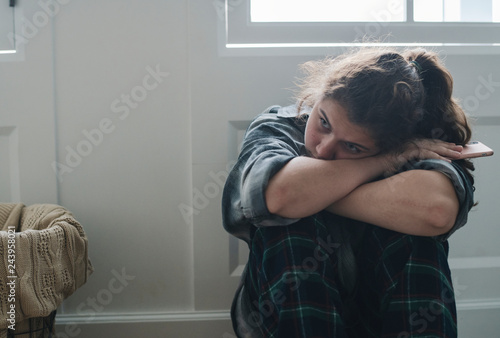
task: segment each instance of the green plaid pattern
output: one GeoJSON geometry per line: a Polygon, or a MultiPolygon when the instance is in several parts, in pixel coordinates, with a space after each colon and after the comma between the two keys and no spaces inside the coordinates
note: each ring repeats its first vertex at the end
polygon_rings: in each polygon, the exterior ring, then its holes
{"type": "Polygon", "coordinates": [[[253,229],[248,268],[244,283],[254,310],[251,325],[260,330],[263,337],[399,337],[457,337],[455,304],[450,272],[447,262],[448,244],[432,238],[406,235],[350,220],[324,212],[285,227],[261,227],[253,229]],[[355,282],[346,277],[350,272],[339,260],[350,245],[354,245],[356,267],[350,267],[356,276],[355,282]]]}

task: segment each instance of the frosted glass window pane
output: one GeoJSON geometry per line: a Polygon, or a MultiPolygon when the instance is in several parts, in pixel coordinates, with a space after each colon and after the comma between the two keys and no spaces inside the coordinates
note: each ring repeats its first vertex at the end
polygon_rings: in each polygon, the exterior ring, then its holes
{"type": "Polygon", "coordinates": [[[491,22],[500,22],[500,0],[414,0],[414,21],[419,22],[480,22],[484,23],[491,22]]]}
{"type": "Polygon", "coordinates": [[[492,21],[495,22],[500,22],[500,0],[493,0],[492,3],[492,21]]]}
{"type": "Polygon", "coordinates": [[[443,22],[443,2],[434,0],[414,0],[414,21],[439,22],[443,22]]]}
{"type": "Polygon", "coordinates": [[[448,0],[444,1],[444,21],[447,22],[460,22],[461,20],[461,13],[460,0],[448,0]]]}
{"type": "Polygon", "coordinates": [[[347,1],[343,0],[251,0],[251,21],[254,22],[404,22],[406,19],[406,0],[351,0],[347,1]]]}

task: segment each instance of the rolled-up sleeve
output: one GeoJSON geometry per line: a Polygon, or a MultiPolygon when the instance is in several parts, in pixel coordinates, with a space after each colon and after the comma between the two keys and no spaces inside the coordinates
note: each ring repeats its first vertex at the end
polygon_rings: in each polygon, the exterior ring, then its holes
{"type": "Polygon", "coordinates": [[[222,203],[224,226],[228,232],[243,239],[247,239],[250,226],[271,226],[288,225],[294,223],[297,219],[284,218],[270,213],[267,208],[265,193],[270,179],[284,166],[292,159],[298,156],[304,155],[303,136],[303,128],[292,118],[279,116],[275,113],[265,112],[257,117],[247,129],[238,160],[230,172],[224,188],[222,203]]]}
{"type": "Polygon", "coordinates": [[[292,159],[297,156],[292,154],[286,147],[282,148],[277,142],[269,142],[267,145],[255,147],[257,156],[253,156],[247,161],[240,180],[241,186],[241,210],[244,216],[253,224],[258,226],[279,225],[286,225],[292,223],[297,220],[280,217],[269,213],[266,202],[265,193],[267,187],[270,179],[285,165],[292,159]]]}

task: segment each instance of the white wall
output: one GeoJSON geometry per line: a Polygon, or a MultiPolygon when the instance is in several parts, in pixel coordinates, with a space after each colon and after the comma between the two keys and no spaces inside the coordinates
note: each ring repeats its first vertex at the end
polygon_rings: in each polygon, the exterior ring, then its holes
{"type": "MultiPolygon", "coordinates": [[[[219,56],[217,30],[220,20],[213,2],[200,0],[168,1],[73,0],[62,5],[53,17],[53,24],[45,26],[26,46],[25,62],[0,63],[0,126],[19,124],[8,116],[37,111],[43,112],[20,126],[20,143],[29,138],[29,130],[48,124],[32,144],[44,143],[49,152],[40,157],[27,140],[20,158],[37,157],[43,187],[23,183],[28,179],[38,181],[28,174],[20,175],[21,186],[20,199],[27,204],[38,202],[58,203],[71,210],[84,227],[89,238],[91,259],[96,270],[87,284],[67,300],[58,313],[60,336],[99,337],[151,337],[230,337],[232,332],[228,317],[228,310],[238,278],[237,264],[243,262],[245,250],[236,248],[222,228],[220,216],[220,185],[217,177],[223,177],[233,148],[247,121],[271,104],[289,104],[297,64],[317,55],[238,57],[219,56]],[[123,273],[129,276],[120,292],[110,293],[110,283],[123,273]],[[69,166],[71,172],[60,173],[57,181],[51,165],[54,161],[69,166]],[[181,212],[190,206],[194,212],[192,220],[181,212]],[[149,76],[154,69],[159,69],[161,75],[149,76]],[[80,162],[73,151],[82,153],[80,162]]],[[[471,215],[469,224],[451,239],[451,259],[458,287],[461,337],[492,336],[500,327],[493,319],[500,314],[500,250],[496,244],[498,237],[498,183],[494,178],[499,162],[498,157],[477,160],[477,198],[480,204],[471,215]]],[[[500,69],[497,55],[448,55],[446,62],[456,79],[456,92],[479,118],[475,129],[479,137],[494,148],[499,148],[500,69]],[[483,82],[489,78],[496,84],[485,88],[483,82]]],[[[19,1],[28,19],[41,8],[38,3],[19,1]]],[[[20,160],[21,174],[30,165],[20,160]]]]}

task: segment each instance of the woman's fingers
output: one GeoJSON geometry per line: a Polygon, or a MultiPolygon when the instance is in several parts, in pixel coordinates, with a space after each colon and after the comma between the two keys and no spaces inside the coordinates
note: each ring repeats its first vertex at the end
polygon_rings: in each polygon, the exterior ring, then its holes
{"type": "Polygon", "coordinates": [[[453,143],[445,142],[440,140],[426,139],[415,142],[416,147],[420,150],[419,152],[418,159],[422,159],[431,158],[448,160],[458,159],[463,149],[462,145],[457,145],[453,143]]]}
{"type": "Polygon", "coordinates": [[[413,160],[436,159],[444,160],[450,162],[455,159],[458,159],[463,148],[462,146],[451,143],[433,139],[417,139],[410,142],[405,146],[403,152],[396,154],[388,154],[387,159],[389,167],[397,170],[408,162],[413,160]]]}

